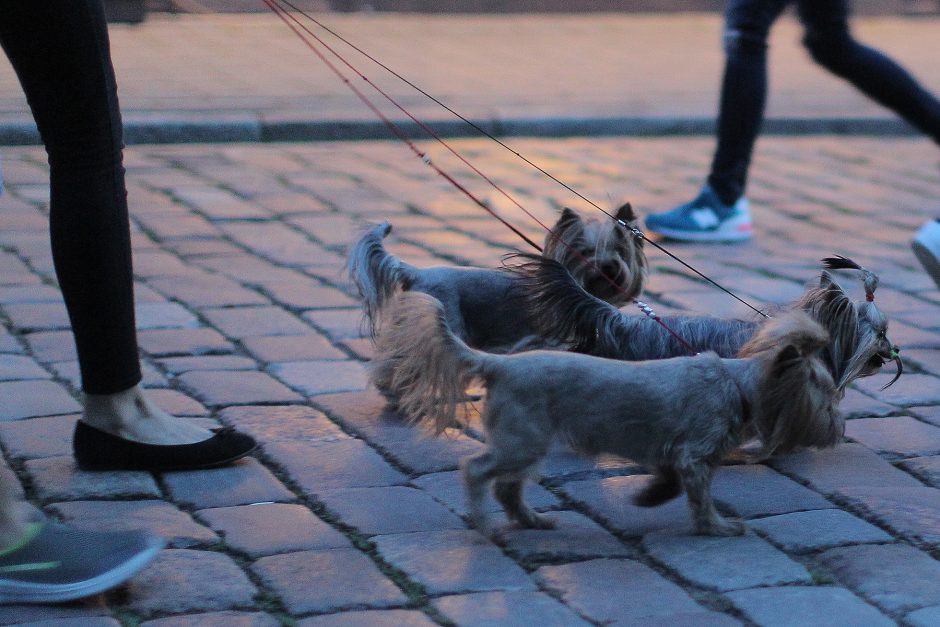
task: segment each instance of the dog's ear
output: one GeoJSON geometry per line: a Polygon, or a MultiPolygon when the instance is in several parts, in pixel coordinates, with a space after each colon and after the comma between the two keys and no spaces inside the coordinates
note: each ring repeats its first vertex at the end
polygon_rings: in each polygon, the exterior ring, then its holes
{"type": "Polygon", "coordinates": [[[582,220],[579,214],[573,210],[567,207],[564,207],[556,224],[557,226],[565,228],[572,224],[581,222],[582,220]]]}
{"type": "Polygon", "coordinates": [[[632,207],[631,203],[626,202],[617,209],[615,216],[616,219],[628,224],[638,219],[632,207]]]}

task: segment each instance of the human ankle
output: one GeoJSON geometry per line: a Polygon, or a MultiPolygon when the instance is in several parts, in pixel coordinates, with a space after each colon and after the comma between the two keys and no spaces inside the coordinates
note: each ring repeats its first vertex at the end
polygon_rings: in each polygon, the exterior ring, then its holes
{"type": "Polygon", "coordinates": [[[102,395],[85,394],[85,409],[82,419],[87,424],[100,430],[123,438],[151,444],[187,444],[211,437],[212,433],[188,420],[180,419],[165,412],[148,399],[143,387],[139,384],[131,388],[114,394],[102,395]]]}

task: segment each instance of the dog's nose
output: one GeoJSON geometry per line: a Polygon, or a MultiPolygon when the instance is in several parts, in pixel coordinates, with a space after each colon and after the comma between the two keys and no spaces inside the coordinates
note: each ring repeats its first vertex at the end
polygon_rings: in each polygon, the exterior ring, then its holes
{"type": "Polygon", "coordinates": [[[609,278],[617,278],[619,274],[620,270],[620,265],[612,262],[604,263],[599,265],[599,267],[602,274],[609,278]]]}

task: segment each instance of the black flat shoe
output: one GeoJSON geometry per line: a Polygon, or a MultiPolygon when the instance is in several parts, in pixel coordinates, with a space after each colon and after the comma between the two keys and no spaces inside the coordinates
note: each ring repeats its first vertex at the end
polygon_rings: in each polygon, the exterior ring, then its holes
{"type": "Polygon", "coordinates": [[[83,470],[143,470],[155,472],[202,469],[227,465],[253,452],[258,446],[252,437],[228,427],[215,430],[212,437],[196,443],[176,445],[159,445],[142,443],[122,438],[100,430],[80,420],[76,424],[73,439],[73,451],[78,466],[83,470]]]}

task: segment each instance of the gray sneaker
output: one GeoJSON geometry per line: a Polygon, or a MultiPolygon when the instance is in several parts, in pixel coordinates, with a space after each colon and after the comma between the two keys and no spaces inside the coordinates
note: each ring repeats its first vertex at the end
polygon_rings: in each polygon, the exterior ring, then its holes
{"type": "Polygon", "coordinates": [[[85,531],[45,520],[29,524],[23,537],[16,544],[0,549],[0,604],[19,603],[59,603],[94,595],[122,584],[154,559],[165,544],[161,539],[141,531],[111,532],[85,531]]]}
{"type": "Polygon", "coordinates": [[[925,270],[940,288],[940,222],[933,219],[922,226],[911,242],[911,246],[915,255],[925,270]]]}

